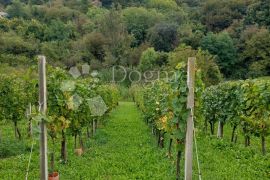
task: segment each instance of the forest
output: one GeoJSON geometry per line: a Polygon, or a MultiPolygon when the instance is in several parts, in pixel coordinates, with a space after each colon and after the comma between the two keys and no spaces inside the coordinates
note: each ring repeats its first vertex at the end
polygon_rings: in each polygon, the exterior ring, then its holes
{"type": "Polygon", "coordinates": [[[270,0],[0,0],[0,179],[46,179],[49,173],[49,180],[64,179],[183,179],[187,180],[196,179],[237,179],[270,179],[269,150],[270,121],[270,0]],[[46,178],[41,178],[39,166],[41,127],[43,122],[47,128],[48,152],[46,178]],[[192,119],[192,149],[191,166],[193,173],[187,178],[186,168],[189,119],[192,119]],[[40,72],[41,62],[45,64],[46,94],[48,108],[42,112],[43,103],[40,98],[41,76],[40,72]]]}
{"type": "Polygon", "coordinates": [[[85,0],[78,1],[66,0],[44,1],[38,0],[19,1],[0,0],[0,10],[7,15],[0,19],[0,45],[1,50],[0,63],[9,66],[21,68],[35,64],[35,54],[44,54],[49,59],[49,63],[54,66],[59,66],[67,69],[77,64],[88,63],[93,68],[101,71],[114,65],[121,65],[131,68],[139,68],[143,71],[149,68],[173,67],[176,61],[180,61],[181,57],[198,56],[209,61],[207,69],[215,68],[215,73],[211,75],[214,81],[209,84],[216,84],[220,78],[231,79],[244,79],[265,76],[269,75],[269,66],[270,36],[269,29],[270,25],[269,8],[270,4],[268,0],[156,0],[130,0],[126,1],[116,0],[93,1],[85,0]]]}

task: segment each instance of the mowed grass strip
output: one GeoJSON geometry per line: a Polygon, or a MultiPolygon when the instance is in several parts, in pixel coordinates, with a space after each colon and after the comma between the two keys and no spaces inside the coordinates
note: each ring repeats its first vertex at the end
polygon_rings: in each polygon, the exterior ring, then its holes
{"type": "MultiPolygon", "coordinates": [[[[80,157],[74,155],[73,138],[69,136],[67,141],[68,151],[68,160],[67,164],[63,164],[59,161],[60,153],[60,141],[56,145],[56,168],[60,174],[60,179],[65,180],[74,180],[111,179],[115,180],[128,179],[175,179],[173,161],[165,157],[165,150],[158,149],[154,137],[149,129],[142,119],[141,115],[133,102],[120,102],[120,105],[106,118],[105,124],[100,124],[95,136],[91,137],[90,141],[84,143],[88,146],[87,151],[80,157]]],[[[10,156],[6,158],[0,159],[0,179],[9,180],[25,179],[25,176],[28,162],[30,142],[29,140],[22,141],[29,148],[21,154],[10,156]]],[[[39,150],[38,141],[35,145],[28,179],[39,179],[39,150]]],[[[4,134],[8,134],[8,139],[12,139],[12,124],[4,134]]],[[[50,138],[49,140],[49,153],[51,148],[50,138]]],[[[22,131],[26,131],[23,127],[21,126],[22,131]]]]}
{"type": "MultiPolygon", "coordinates": [[[[165,148],[163,149],[158,148],[155,137],[151,134],[151,130],[145,123],[140,113],[133,102],[121,102],[119,106],[107,117],[103,124],[99,124],[99,128],[95,136],[84,143],[89,149],[80,157],[74,155],[73,138],[68,137],[68,160],[67,164],[63,164],[59,161],[60,153],[60,142],[57,142],[56,153],[56,169],[59,171],[61,180],[76,180],[109,179],[116,180],[143,179],[166,180],[175,179],[175,149],[173,152],[173,158],[169,159],[165,156],[169,143],[168,135],[166,135],[165,148]]],[[[204,179],[215,180],[265,180],[270,179],[270,154],[269,150],[266,156],[262,156],[260,152],[260,139],[252,137],[251,146],[246,148],[243,144],[243,138],[240,132],[237,144],[230,143],[230,137],[231,133],[230,128],[225,126],[224,139],[218,139],[214,136],[210,136],[200,132],[197,133],[197,140],[203,180],[204,179]]],[[[1,157],[0,162],[0,179],[7,180],[12,180],[25,179],[26,169],[27,167],[31,143],[28,139],[20,141],[14,139],[12,124],[5,124],[0,127],[2,131],[2,140],[0,143],[0,155],[14,153],[6,157],[1,157]]],[[[39,179],[39,150],[38,141],[34,146],[34,150],[30,167],[29,180],[39,179]]],[[[193,175],[193,179],[198,179],[198,172],[195,155],[194,153],[193,166],[194,170],[193,175]]],[[[182,155],[181,164],[181,177],[184,177],[183,173],[184,169],[184,160],[182,155]]],[[[22,132],[26,132],[26,127],[22,123],[20,126],[22,132]]],[[[51,149],[51,144],[49,138],[49,153],[51,149]]]]}

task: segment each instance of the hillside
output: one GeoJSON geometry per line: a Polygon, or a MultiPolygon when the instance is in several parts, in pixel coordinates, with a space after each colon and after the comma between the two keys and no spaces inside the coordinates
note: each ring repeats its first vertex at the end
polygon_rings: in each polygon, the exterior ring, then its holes
{"type": "Polygon", "coordinates": [[[78,1],[64,0],[42,1],[38,0],[20,1],[1,0],[0,3],[1,11],[7,13],[8,17],[3,16],[0,20],[0,62],[16,67],[21,66],[27,67],[36,63],[35,58],[37,54],[44,54],[52,65],[68,68],[78,64],[86,63],[90,64],[92,69],[104,70],[114,65],[122,65],[126,67],[137,67],[142,71],[150,67],[159,69],[165,66],[173,66],[171,61],[175,61],[171,58],[173,53],[177,53],[177,61],[182,61],[181,56],[195,56],[199,50],[206,54],[201,60],[211,59],[217,64],[225,79],[234,79],[265,76],[269,76],[270,50],[270,33],[269,0],[145,0],[130,0],[126,1],[120,0],[108,0],[98,1],[82,0],[78,1]],[[147,55],[153,46],[154,54],[147,55]],[[144,55],[147,59],[150,63],[144,63],[144,55]],[[184,51],[187,47],[190,51],[184,51]]]}
{"type": "Polygon", "coordinates": [[[0,179],[8,180],[27,179],[57,180],[120,179],[164,179],[189,180],[193,179],[218,180],[262,180],[270,179],[269,149],[270,131],[270,0],[0,0],[0,179]]]}

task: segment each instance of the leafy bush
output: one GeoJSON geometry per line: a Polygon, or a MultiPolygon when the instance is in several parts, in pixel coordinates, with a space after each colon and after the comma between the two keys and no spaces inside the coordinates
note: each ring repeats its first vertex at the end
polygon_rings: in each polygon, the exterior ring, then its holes
{"type": "Polygon", "coordinates": [[[167,52],[173,50],[178,44],[178,38],[177,29],[177,25],[172,23],[160,23],[158,24],[157,24],[149,30],[148,35],[148,39],[151,44],[155,47],[155,50],[159,51],[163,51],[167,52]]]}
{"type": "Polygon", "coordinates": [[[29,57],[34,57],[32,56],[36,55],[38,46],[37,45],[33,39],[31,43],[31,39],[26,40],[20,36],[15,35],[17,34],[11,33],[1,33],[0,38],[0,51],[3,53],[7,53],[15,55],[25,55],[29,57]]]}
{"type": "Polygon", "coordinates": [[[232,39],[228,33],[224,32],[224,33],[215,34],[211,33],[207,34],[208,35],[204,37],[201,42],[201,46],[203,50],[208,50],[211,54],[216,55],[217,55],[217,59],[216,61],[219,66],[221,71],[226,77],[230,77],[234,72],[233,68],[237,61],[236,46],[235,48],[234,43],[232,39]]]}
{"type": "Polygon", "coordinates": [[[196,57],[197,61],[197,67],[201,69],[201,73],[202,79],[206,86],[214,85],[217,84],[222,81],[222,75],[220,71],[218,66],[215,61],[216,61],[215,57],[206,51],[200,50],[202,49],[196,50],[193,49],[189,46],[181,45],[178,47],[173,51],[169,53],[168,62],[170,68],[172,69],[180,62],[181,62],[185,63],[189,57],[196,57]]]}
{"type": "Polygon", "coordinates": [[[139,66],[139,69],[144,72],[144,71],[154,69],[155,66],[156,68],[158,58],[159,56],[158,52],[155,51],[154,48],[148,48],[147,50],[142,53],[139,66]]]}
{"type": "Polygon", "coordinates": [[[158,22],[162,20],[163,19],[163,15],[155,10],[149,10],[142,7],[130,7],[123,10],[123,19],[129,33],[133,35],[135,39],[133,43],[134,47],[139,45],[145,41],[147,36],[147,30],[158,22]]]}
{"type": "Polygon", "coordinates": [[[18,0],[13,0],[11,4],[7,6],[7,13],[8,13],[10,17],[16,17],[29,18],[30,16],[30,11],[28,7],[26,6],[25,5],[25,4],[18,0]]]}
{"type": "Polygon", "coordinates": [[[29,147],[22,141],[12,140],[8,139],[10,140],[1,140],[0,147],[0,158],[7,158],[11,156],[15,156],[29,152],[29,147]]]}

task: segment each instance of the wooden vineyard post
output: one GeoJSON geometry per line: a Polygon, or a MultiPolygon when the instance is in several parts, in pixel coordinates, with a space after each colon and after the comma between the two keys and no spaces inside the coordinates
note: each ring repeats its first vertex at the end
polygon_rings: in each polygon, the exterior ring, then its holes
{"type": "Polygon", "coordinates": [[[96,122],[94,118],[92,122],[92,127],[93,135],[95,135],[96,131],[96,122]]]}
{"type": "Polygon", "coordinates": [[[194,107],[194,95],[195,75],[195,62],[196,58],[192,57],[191,57],[189,58],[188,59],[188,67],[187,71],[188,75],[187,80],[188,89],[189,89],[188,95],[187,108],[190,109],[190,113],[187,120],[186,140],[185,147],[185,180],[191,180],[192,178],[192,163],[193,143],[193,137],[194,123],[193,119],[194,107]]]}
{"type": "Polygon", "coordinates": [[[28,120],[28,137],[32,137],[33,132],[32,129],[32,122],[31,118],[32,110],[32,104],[30,103],[29,102],[28,107],[26,111],[26,117],[28,120]]]}
{"type": "MultiPolygon", "coordinates": [[[[47,180],[48,178],[48,168],[47,149],[47,134],[46,125],[44,119],[43,119],[40,124],[40,131],[41,129],[40,136],[40,179],[43,180],[47,180]]],[[[47,96],[46,77],[46,60],[45,56],[39,56],[39,98],[40,112],[45,115],[47,110],[47,96]]]]}

